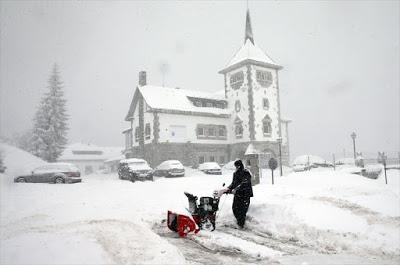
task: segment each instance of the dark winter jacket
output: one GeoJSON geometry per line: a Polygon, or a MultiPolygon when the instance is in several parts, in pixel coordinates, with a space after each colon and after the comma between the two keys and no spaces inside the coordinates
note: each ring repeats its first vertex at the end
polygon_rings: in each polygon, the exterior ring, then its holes
{"type": "Polygon", "coordinates": [[[246,169],[238,169],[233,175],[233,179],[232,183],[228,186],[228,189],[232,191],[234,189],[236,190],[235,195],[235,196],[249,198],[249,197],[253,197],[253,193],[251,181],[251,176],[250,172],[246,169]]]}

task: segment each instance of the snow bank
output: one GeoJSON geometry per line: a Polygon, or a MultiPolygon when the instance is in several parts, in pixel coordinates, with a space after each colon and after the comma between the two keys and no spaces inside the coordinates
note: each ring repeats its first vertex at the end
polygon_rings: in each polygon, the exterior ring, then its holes
{"type": "Polygon", "coordinates": [[[7,144],[0,142],[0,149],[2,153],[4,165],[7,167],[5,173],[6,174],[11,176],[15,176],[19,175],[28,174],[35,168],[42,165],[46,164],[47,162],[25,151],[7,144]]]}
{"type": "MultiPolygon", "coordinates": [[[[0,214],[0,244],[1,248],[0,263],[81,264],[194,264],[182,253],[197,253],[200,247],[196,245],[191,251],[187,251],[192,245],[182,239],[174,238],[174,232],[168,230],[165,221],[168,210],[184,212],[188,204],[183,192],[187,191],[197,196],[211,196],[215,189],[220,189],[223,183],[229,185],[232,179],[232,171],[224,170],[222,175],[208,175],[194,169],[186,168],[186,178],[156,178],[154,182],[132,182],[120,180],[116,174],[94,174],[87,178],[83,176],[83,183],[67,185],[20,183],[12,183],[12,176],[1,175],[0,214]]],[[[254,187],[254,196],[251,200],[245,232],[232,229],[235,225],[231,208],[233,196],[225,195],[221,198],[217,220],[217,230],[213,232],[201,232],[190,239],[208,249],[217,260],[223,260],[225,256],[218,257],[224,252],[249,258],[256,264],[284,263],[287,256],[311,257],[314,264],[327,264],[327,260],[336,265],[334,257],[344,262],[357,260],[360,264],[372,259],[383,261],[389,260],[393,264],[400,261],[400,170],[388,170],[388,185],[386,185],[383,173],[375,180],[331,169],[288,174],[282,177],[275,175],[275,184],[271,185],[271,170],[264,170],[260,184],[254,187]]],[[[203,258],[205,264],[216,264],[203,258]]]]}

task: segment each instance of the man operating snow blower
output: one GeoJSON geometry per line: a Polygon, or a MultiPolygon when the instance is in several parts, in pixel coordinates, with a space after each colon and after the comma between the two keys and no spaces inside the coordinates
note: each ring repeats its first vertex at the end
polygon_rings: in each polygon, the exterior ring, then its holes
{"type": "Polygon", "coordinates": [[[250,203],[250,198],[253,197],[253,193],[251,181],[251,175],[249,171],[245,169],[243,164],[241,160],[236,160],[234,163],[236,170],[233,175],[233,179],[231,184],[228,187],[226,192],[234,194],[234,198],[232,206],[233,213],[237,221],[238,228],[243,228],[245,223],[247,213],[250,203]]]}
{"type": "Polygon", "coordinates": [[[168,211],[167,220],[168,228],[178,233],[180,237],[184,237],[191,232],[198,233],[201,229],[213,231],[216,227],[215,223],[220,199],[223,194],[229,193],[234,194],[234,198],[232,208],[235,217],[240,228],[244,227],[246,216],[250,203],[250,197],[253,197],[253,194],[251,182],[251,175],[249,171],[245,169],[241,160],[238,160],[234,163],[236,170],[233,175],[233,181],[228,187],[223,189],[214,191],[213,197],[201,197],[198,204],[198,197],[184,191],[184,193],[188,199],[189,205],[188,211],[190,212],[191,216],[170,211],[168,211]]]}

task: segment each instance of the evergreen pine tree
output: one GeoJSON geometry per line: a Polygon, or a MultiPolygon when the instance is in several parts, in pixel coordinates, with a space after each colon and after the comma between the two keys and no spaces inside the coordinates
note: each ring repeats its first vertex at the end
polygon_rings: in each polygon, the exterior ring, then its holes
{"type": "Polygon", "coordinates": [[[62,83],[59,74],[57,65],[55,64],[48,82],[48,92],[45,93],[42,99],[35,115],[32,142],[32,153],[37,156],[49,162],[53,162],[56,161],[63,151],[67,142],[67,131],[68,129],[67,124],[68,116],[66,113],[66,101],[64,98],[64,94],[62,90],[62,83]]]}

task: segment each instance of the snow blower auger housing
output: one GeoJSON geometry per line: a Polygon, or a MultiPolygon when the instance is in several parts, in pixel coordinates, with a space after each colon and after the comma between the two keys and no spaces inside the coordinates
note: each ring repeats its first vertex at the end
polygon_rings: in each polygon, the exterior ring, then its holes
{"type": "Polygon", "coordinates": [[[219,200],[220,196],[220,192],[216,191],[213,197],[200,197],[198,204],[197,202],[198,198],[190,193],[184,192],[188,199],[189,205],[188,209],[191,215],[192,216],[188,216],[168,211],[168,228],[178,233],[180,237],[185,237],[188,233],[192,232],[197,233],[201,230],[207,230],[214,231],[215,229],[216,212],[218,211],[219,200]]]}

